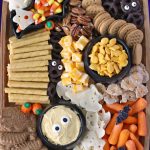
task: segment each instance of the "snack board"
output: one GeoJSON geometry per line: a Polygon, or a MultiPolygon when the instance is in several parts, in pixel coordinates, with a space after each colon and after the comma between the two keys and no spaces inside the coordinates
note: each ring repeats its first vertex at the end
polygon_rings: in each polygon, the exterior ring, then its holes
{"type": "MultiPolygon", "coordinates": [[[[1,43],[2,49],[0,57],[1,57],[1,63],[0,65],[2,74],[1,79],[1,101],[0,100],[1,107],[3,107],[14,106],[14,105],[9,103],[8,100],[8,95],[4,93],[4,90],[7,85],[8,80],[7,77],[7,65],[9,62],[9,53],[7,49],[7,45],[10,37],[13,35],[10,25],[10,20],[9,16],[8,3],[4,2],[3,3],[2,25],[1,36],[1,43]]],[[[143,57],[142,61],[144,65],[145,63],[146,69],[150,74],[149,61],[150,57],[149,52],[149,48],[150,48],[149,44],[150,34],[149,25],[148,6],[147,2],[143,0],[144,21],[144,29],[142,30],[144,33],[144,39],[142,43],[143,49],[143,57]]],[[[141,138],[141,140],[144,145],[144,149],[147,150],[149,149],[149,134],[145,137],[141,138]]],[[[85,94],[89,94],[88,93],[92,94],[92,91],[96,91],[94,87],[92,85],[86,92],[85,90],[85,94]]],[[[146,116],[148,125],[149,127],[149,113],[150,115],[149,109],[149,105],[146,109],[146,116]]],[[[146,98],[149,103],[149,97],[150,99],[149,92],[146,97],[146,98]]],[[[77,95],[75,95],[75,97],[71,99],[73,103],[75,101],[77,95]]],[[[114,21],[112,17],[108,20],[110,21],[108,24],[113,21],[114,21]]],[[[87,105],[86,108],[89,112],[91,108],[90,109],[87,105]]],[[[26,139],[26,136],[28,135],[24,135],[22,139],[26,139]]],[[[35,144],[37,142],[41,147],[40,142],[36,141],[35,140],[35,144]]],[[[82,106],[86,106],[83,103],[78,105],[82,106]]],[[[148,82],[147,84],[148,90],[150,90],[148,82]]],[[[89,123],[88,126],[89,129],[91,127],[89,123]]],[[[77,38],[74,33],[74,37],[75,39],[77,38]]],[[[91,116],[90,112],[87,116],[91,116]]],[[[125,131],[121,134],[127,134],[129,133],[124,133],[125,131]]],[[[120,24],[125,23],[123,22],[119,22],[120,24]]],[[[94,135],[91,134],[89,135],[94,137],[94,135]]],[[[134,135],[131,135],[132,138],[134,138],[134,135]]],[[[129,40],[128,43],[129,41],[128,45],[131,44],[129,40]]],[[[103,33],[103,30],[101,30],[101,33],[103,33]]],[[[142,116],[144,114],[138,114],[142,116]]],[[[121,125],[120,123],[120,128],[122,128],[121,125]]],[[[78,18],[80,19],[79,21],[83,18],[78,18]]],[[[85,18],[88,20],[89,20],[89,18],[85,18]]],[[[78,95],[79,97],[83,95],[78,95]]],[[[97,117],[96,115],[92,117],[97,117]]],[[[112,32],[116,32],[114,31],[109,31],[112,32]]],[[[92,106],[95,108],[97,107],[92,106]]],[[[107,16],[106,14],[105,18],[107,16]]],[[[70,98],[72,96],[71,94],[70,98]]],[[[144,103],[144,101],[141,102],[144,103]]],[[[33,91],[36,92],[38,91],[33,91]]],[[[101,108],[96,108],[99,109],[101,108]]],[[[98,135],[101,136],[103,135],[98,135]]],[[[130,142],[129,145],[131,144],[130,142]]]]}

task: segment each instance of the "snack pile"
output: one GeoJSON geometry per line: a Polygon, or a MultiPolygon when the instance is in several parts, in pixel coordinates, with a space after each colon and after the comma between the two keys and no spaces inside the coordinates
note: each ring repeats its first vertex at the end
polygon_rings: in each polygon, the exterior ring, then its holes
{"type": "Polygon", "coordinates": [[[100,42],[96,43],[93,47],[90,56],[89,54],[90,60],[90,64],[91,62],[90,68],[95,71],[97,71],[100,76],[109,76],[111,78],[113,75],[118,74],[121,72],[122,68],[127,66],[128,62],[128,55],[127,55],[125,50],[123,49],[122,45],[118,44],[115,38],[109,40],[108,38],[102,38],[100,42]]]}
{"type": "MultiPolygon", "coordinates": [[[[9,150],[40,150],[53,149],[63,150],[67,149],[80,150],[144,150],[143,139],[148,133],[148,129],[146,119],[147,115],[145,110],[148,105],[148,101],[145,96],[149,93],[146,85],[149,80],[149,74],[145,67],[142,55],[144,51],[143,41],[144,37],[143,30],[143,23],[144,21],[142,3],[138,0],[76,0],[70,0],[67,5],[68,12],[63,19],[55,19],[46,23],[44,29],[33,31],[25,35],[20,40],[13,36],[9,38],[8,51],[9,49],[9,63],[7,67],[8,83],[5,91],[8,95],[8,102],[13,103],[18,106],[3,108],[0,114],[0,149],[9,150]],[[96,76],[105,80],[99,82],[95,81],[96,76]],[[124,70],[128,67],[128,72],[124,70]],[[86,67],[89,67],[89,72],[86,67]],[[111,82],[108,82],[109,78],[111,82]]],[[[10,11],[15,10],[16,14],[12,20],[17,23],[17,32],[20,32],[32,24],[39,24],[47,19],[47,17],[62,13],[63,0],[35,0],[33,9],[27,8],[33,2],[29,0],[26,1],[14,0],[10,4],[10,11]]]]}

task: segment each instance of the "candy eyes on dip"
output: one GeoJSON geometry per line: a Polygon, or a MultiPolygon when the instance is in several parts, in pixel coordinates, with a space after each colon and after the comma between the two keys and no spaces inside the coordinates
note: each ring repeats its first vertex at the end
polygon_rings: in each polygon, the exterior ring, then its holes
{"type": "Polygon", "coordinates": [[[74,111],[67,107],[60,105],[62,106],[56,106],[52,108],[48,111],[45,114],[42,121],[42,130],[43,134],[47,137],[49,141],[57,145],[66,145],[71,143],[75,141],[78,137],[80,130],[81,124],[80,120],[78,116],[74,111]]]}

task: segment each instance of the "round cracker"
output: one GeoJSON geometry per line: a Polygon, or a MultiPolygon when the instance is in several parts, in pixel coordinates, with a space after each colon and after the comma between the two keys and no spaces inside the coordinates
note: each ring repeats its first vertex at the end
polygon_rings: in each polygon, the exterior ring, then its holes
{"type": "Polygon", "coordinates": [[[99,26],[98,29],[102,36],[103,35],[104,35],[108,33],[108,29],[109,27],[112,23],[112,21],[113,23],[115,19],[113,18],[108,18],[107,20],[103,20],[99,26]]]}
{"type": "Polygon", "coordinates": [[[115,21],[110,25],[110,26],[108,30],[108,33],[111,35],[116,35],[117,34],[119,29],[125,24],[126,24],[126,21],[124,20],[119,19],[115,21]]]}
{"type": "Polygon", "coordinates": [[[101,5],[102,4],[101,0],[82,0],[82,7],[85,9],[89,6],[93,4],[96,4],[101,5]]]}
{"type": "Polygon", "coordinates": [[[127,44],[129,47],[133,47],[135,45],[142,43],[144,36],[143,32],[142,31],[138,29],[135,29],[131,31],[128,31],[125,39],[127,44]]]}
{"type": "Polygon", "coordinates": [[[118,34],[118,35],[120,39],[124,39],[127,32],[132,30],[137,28],[136,27],[135,25],[131,23],[128,23],[124,25],[119,29],[118,34]]]}
{"type": "Polygon", "coordinates": [[[106,12],[107,13],[104,13],[97,18],[94,24],[94,26],[98,31],[98,27],[101,22],[105,19],[111,18],[110,14],[106,12]]]}
{"type": "Polygon", "coordinates": [[[104,10],[104,9],[101,5],[93,4],[89,6],[86,8],[86,13],[88,16],[95,17],[99,12],[104,10]]]}

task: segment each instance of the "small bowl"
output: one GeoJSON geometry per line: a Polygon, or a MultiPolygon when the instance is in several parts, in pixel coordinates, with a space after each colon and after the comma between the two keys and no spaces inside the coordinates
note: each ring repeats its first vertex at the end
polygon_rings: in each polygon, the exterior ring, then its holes
{"type": "Polygon", "coordinates": [[[110,39],[115,38],[117,39],[117,43],[121,44],[126,52],[128,56],[128,65],[122,69],[120,73],[111,77],[112,78],[105,76],[100,76],[97,72],[92,70],[89,66],[90,66],[90,60],[89,56],[91,53],[91,51],[94,45],[98,42],[103,38],[105,37],[101,36],[99,37],[98,37],[92,40],[91,41],[86,47],[84,51],[84,53],[83,57],[85,70],[89,75],[96,83],[97,83],[101,82],[99,83],[107,84],[114,83],[120,80],[126,76],[129,72],[131,67],[132,58],[131,55],[131,51],[124,41],[115,37],[111,36],[104,36],[110,39]]]}
{"type": "Polygon", "coordinates": [[[86,128],[86,121],[85,117],[82,112],[77,106],[72,104],[68,102],[60,102],[57,104],[51,105],[46,108],[39,117],[38,119],[37,126],[37,133],[40,139],[42,140],[43,144],[47,146],[48,148],[58,150],[69,150],[74,148],[81,140],[83,135],[84,135],[86,128]],[[78,116],[80,120],[81,124],[80,131],[77,139],[73,142],[67,145],[56,145],[48,140],[48,138],[43,134],[41,126],[44,115],[47,111],[56,106],[59,106],[62,105],[69,108],[75,112],[78,116]]]}

